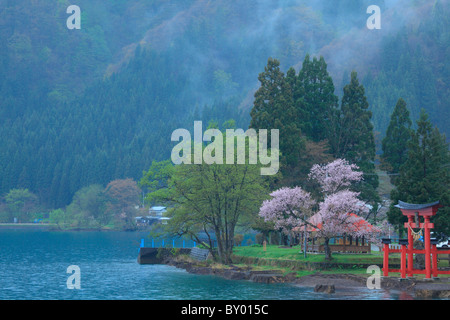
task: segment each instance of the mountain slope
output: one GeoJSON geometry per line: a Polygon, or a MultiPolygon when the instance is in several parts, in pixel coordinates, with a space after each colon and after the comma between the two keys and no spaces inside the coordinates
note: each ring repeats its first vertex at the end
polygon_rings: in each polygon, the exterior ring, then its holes
{"type": "Polygon", "coordinates": [[[372,1],[343,0],[331,7],[327,1],[174,0],[170,1],[115,0],[98,2],[83,0],[78,1],[82,11],[82,30],[68,30],[65,26],[67,1],[0,1],[0,164],[0,195],[15,187],[26,187],[39,195],[44,204],[54,207],[65,206],[80,187],[95,183],[105,184],[116,178],[139,178],[153,160],[167,159],[173,145],[170,141],[171,131],[181,127],[192,130],[193,120],[215,120],[220,123],[231,118],[236,119],[239,127],[246,127],[259,73],[263,71],[269,56],[279,59],[285,71],[292,65],[298,69],[307,53],[324,56],[336,86],[336,94],[340,95],[354,68],[365,86],[376,129],[383,135],[397,98],[404,97],[415,120],[421,107],[427,109],[433,122],[449,135],[449,55],[449,2],[391,0],[382,5],[382,30],[366,29],[366,8],[372,1]]]}

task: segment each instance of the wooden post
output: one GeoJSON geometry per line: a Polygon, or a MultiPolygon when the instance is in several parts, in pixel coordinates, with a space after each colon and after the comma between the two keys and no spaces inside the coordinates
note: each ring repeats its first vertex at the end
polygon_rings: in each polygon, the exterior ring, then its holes
{"type": "Polygon", "coordinates": [[[265,240],[263,242],[263,251],[266,252],[267,248],[266,249],[267,244],[265,240]]]}
{"type": "Polygon", "coordinates": [[[427,216],[425,216],[424,228],[425,252],[425,263],[426,277],[427,279],[431,279],[431,249],[430,234],[430,230],[429,226],[430,218],[427,216]]]}
{"type": "Polygon", "coordinates": [[[436,247],[437,241],[432,241],[432,269],[433,277],[435,277],[435,279],[438,275],[438,266],[437,262],[438,258],[437,245],[436,247]]]}
{"type": "Polygon", "coordinates": [[[414,225],[413,224],[413,216],[409,215],[408,218],[408,224],[407,228],[408,234],[408,275],[409,277],[413,277],[413,260],[414,256],[413,255],[414,245],[414,241],[410,226],[414,225]]]}
{"type": "Polygon", "coordinates": [[[401,278],[404,279],[406,278],[407,269],[406,262],[406,256],[408,240],[406,239],[402,239],[398,241],[401,245],[401,278]]]}
{"type": "Polygon", "coordinates": [[[391,243],[391,239],[384,238],[386,239],[382,239],[383,245],[383,276],[386,277],[388,276],[389,272],[389,244],[391,243]]]}
{"type": "Polygon", "coordinates": [[[389,260],[389,244],[384,244],[384,250],[383,267],[383,274],[386,278],[388,276],[389,260]]]}
{"type": "Polygon", "coordinates": [[[401,278],[404,279],[406,278],[406,246],[404,245],[402,245],[401,254],[401,278]]]}

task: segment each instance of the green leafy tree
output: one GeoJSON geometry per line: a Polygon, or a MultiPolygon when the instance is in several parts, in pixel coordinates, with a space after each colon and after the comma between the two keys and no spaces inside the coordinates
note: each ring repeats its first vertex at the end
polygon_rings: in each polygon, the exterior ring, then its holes
{"type": "Polygon", "coordinates": [[[412,122],[405,102],[401,97],[397,103],[395,108],[392,114],[390,122],[386,133],[386,137],[382,140],[382,148],[383,154],[382,158],[383,162],[383,167],[390,173],[398,173],[401,166],[406,162],[408,149],[407,146],[411,136],[411,130],[412,122]]]}
{"type": "Polygon", "coordinates": [[[62,229],[66,227],[67,223],[67,216],[66,212],[62,209],[58,209],[51,211],[49,215],[49,222],[58,226],[58,228],[62,229]]]}
{"type": "Polygon", "coordinates": [[[396,187],[391,193],[392,204],[388,214],[388,218],[390,223],[398,226],[400,231],[404,231],[403,224],[406,220],[398,209],[393,206],[400,200],[405,202],[421,204],[439,201],[445,206],[438,211],[434,219],[435,223],[435,227],[434,231],[440,234],[450,235],[450,212],[449,208],[450,200],[450,169],[449,165],[450,161],[450,156],[448,144],[445,135],[441,134],[437,128],[433,127],[426,112],[422,109],[421,115],[417,123],[417,130],[412,133],[411,139],[408,144],[408,158],[404,164],[400,169],[400,175],[397,182],[396,187]]]}
{"type": "Polygon", "coordinates": [[[101,185],[92,185],[83,188],[76,192],[71,203],[67,208],[68,222],[71,226],[81,228],[100,228],[105,225],[110,221],[110,217],[106,210],[106,206],[107,200],[104,189],[101,185]]]}
{"type": "Polygon", "coordinates": [[[249,221],[251,216],[256,217],[259,206],[268,193],[268,179],[261,175],[260,165],[249,164],[247,158],[245,164],[226,164],[225,157],[222,164],[185,164],[174,166],[170,163],[153,163],[149,171],[145,173],[140,185],[152,187],[155,180],[160,189],[150,192],[147,198],[151,202],[157,201],[166,204],[171,207],[168,211],[170,219],[163,232],[175,236],[186,236],[209,248],[214,258],[222,263],[228,264],[232,262],[231,257],[236,227],[241,220],[249,221]],[[217,252],[213,250],[214,241],[217,241],[217,252]]]}
{"type": "Polygon", "coordinates": [[[38,200],[37,196],[32,193],[27,189],[11,189],[5,197],[5,202],[7,206],[9,213],[9,222],[12,222],[13,217],[17,218],[19,222],[30,222],[32,219],[32,215],[37,208],[38,200]]]}
{"type": "Polygon", "coordinates": [[[272,234],[276,232],[275,229],[274,223],[270,221],[266,221],[262,218],[258,216],[259,217],[252,217],[250,226],[253,230],[261,232],[259,233],[262,241],[256,241],[261,244],[264,240],[270,243],[269,239],[270,239],[272,234]]]}
{"type": "Polygon", "coordinates": [[[148,171],[143,171],[143,176],[139,182],[139,186],[142,188],[146,188],[147,192],[151,193],[160,189],[168,188],[168,181],[173,171],[173,167],[171,164],[171,160],[166,160],[161,162],[153,161],[148,171]]]}

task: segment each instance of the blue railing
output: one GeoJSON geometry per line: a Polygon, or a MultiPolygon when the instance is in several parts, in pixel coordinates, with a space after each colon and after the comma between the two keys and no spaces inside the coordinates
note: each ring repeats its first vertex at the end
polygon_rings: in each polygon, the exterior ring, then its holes
{"type": "Polygon", "coordinates": [[[140,247],[146,247],[157,248],[161,247],[178,248],[192,248],[197,246],[198,245],[195,241],[186,239],[158,239],[153,238],[149,239],[141,239],[141,242],[140,247]]]}
{"type": "MultiPolygon", "coordinates": [[[[140,247],[145,247],[158,248],[162,247],[175,248],[191,248],[196,247],[200,244],[190,239],[176,238],[171,238],[167,239],[161,238],[147,238],[145,239],[141,239],[140,247]]],[[[243,246],[249,245],[247,241],[243,241],[238,245],[243,246]]],[[[217,247],[217,241],[213,239],[213,247],[217,247]]],[[[200,238],[203,242],[209,244],[208,239],[204,239],[200,238]]],[[[249,235],[248,237],[244,238],[245,240],[252,239],[249,235]]],[[[251,243],[252,245],[254,242],[254,238],[251,243]]]]}

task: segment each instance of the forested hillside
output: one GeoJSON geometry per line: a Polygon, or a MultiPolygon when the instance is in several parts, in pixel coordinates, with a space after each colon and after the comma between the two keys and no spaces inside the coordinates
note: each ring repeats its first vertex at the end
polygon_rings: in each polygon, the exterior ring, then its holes
{"type": "Polygon", "coordinates": [[[0,1],[0,196],[15,188],[27,188],[37,195],[44,206],[54,209],[69,204],[76,191],[91,184],[107,185],[111,180],[127,178],[139,179],[153,160],[167,159],[173,146],[170,142],[171,132],[178,127],[192,130],[194,120],[222,122],[233,118],[239,127],[248,128],[259,73],[263,72],[269,57],[278,59],[284,72],[293,65],[298,71],[307,53],[313,56],[323,55],[335,84],[337,96],[342,97],[343,87],[350,82],[350,74],[354,69],[365,87],[375,129],[383,136],[389,123],[390,114],[400,96],[407,102],[414,124],[421,108],[426,108],[432,122],[449,136],[449,2],[440,0],[394,1],[343,0],[331,5],[325,0],[308,1],[186,0],[141,0],[77,1],[82,13],[81,30],[68,30],[66,26],[68,0],[34,1],[0,1]],[[375,2],[382,8],[382,30],[366,29],[367,7],[375,2]]]}

